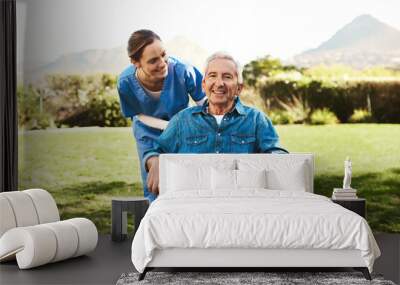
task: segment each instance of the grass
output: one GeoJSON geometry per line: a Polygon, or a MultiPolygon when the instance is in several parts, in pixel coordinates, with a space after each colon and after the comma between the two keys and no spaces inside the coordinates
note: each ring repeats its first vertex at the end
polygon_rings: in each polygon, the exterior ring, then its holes
{"type": "MultiPolygon", "coordinates": [[[[59,207],[63,219],[80,216],[92,219],[96,224],[100,232],[105,233],[110,231],[111,196],[142,196],[141,183],[135,143],[130,128],[75,128],[69,129],[25,132],[19,135],[19,189],[44,188],[52,193],[59,207]]],[[[311,152],[315,154],[316,175],[315,180],[315,193],[330,196],[333,187],[341,187],[343,176],[343,162],[346,156],[350,156],[353,162],[353,177],[352,186],[360,191],[358,195],[367,199],[367,218],[374,232],[385,232],[400,233],[400,125],[355,124],[349,125],[342,124],[329,126],[306,126],[300,125],[276,126],[281,139],[281,145],[293,152],[311,152]]]]}
{"type": "Polygon", "coordinates": [[[400,167],[400,125],[380,124],[339,124],[337,125],[314,126],[292,125],[278,126],[277,131],[281,138],[281,144],[292,152],[311,152],[315,154],[316,162],[316,174],[340,174],[342,177],[343,169],[343,163],[347,155],[350,156],[353,166],[353,175],[359,175],[362,173],[379,172],[396,167],[400,167]]]}

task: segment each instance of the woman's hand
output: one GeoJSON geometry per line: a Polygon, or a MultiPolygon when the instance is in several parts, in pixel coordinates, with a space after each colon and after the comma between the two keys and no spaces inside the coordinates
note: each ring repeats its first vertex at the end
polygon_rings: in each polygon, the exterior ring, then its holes
{"type": "Polygon", "coordinates": [[[159,157],[157,156],[153,156],[149,158],[148,158],[146,162],[147,170],[148,168],[147,184],[148,190],[154,194],[157,195],[159,194],[159,157]]]}

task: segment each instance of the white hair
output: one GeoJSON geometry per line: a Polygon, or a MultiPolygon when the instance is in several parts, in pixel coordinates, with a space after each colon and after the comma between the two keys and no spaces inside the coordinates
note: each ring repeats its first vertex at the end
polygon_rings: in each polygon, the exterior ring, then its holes
{"type": "Polygon", "coordinates": [[[205,77],[210,63],[210,62],[216,59],[225,59],[229,60],[233,62],[236,68],[236,72],[238,79],[238,83],[241,84],[243,83],[242,67],[241,67],[240,63],[236,60],[229,54],[226,52],[220,51],[214,53],[206,59],[206,61],[204,69],[204,75],[205,77]]]}

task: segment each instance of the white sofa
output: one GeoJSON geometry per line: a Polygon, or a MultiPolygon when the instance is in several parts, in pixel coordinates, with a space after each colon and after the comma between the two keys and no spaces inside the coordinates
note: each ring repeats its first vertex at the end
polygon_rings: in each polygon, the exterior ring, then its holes
{"type": "Polygon", "coordinates": [[[95,225],[89,220],[85,218],[76,218],[60,221],[58,209],[52,196],[46,191],[42,189],[31,189],[23,191],[1,192],[0,194],[0,262],[16,259],[20,269],[26,269],[35,267],[49,263],[83,255],[95,249],[98,239],[98,233],[95,225]]]}

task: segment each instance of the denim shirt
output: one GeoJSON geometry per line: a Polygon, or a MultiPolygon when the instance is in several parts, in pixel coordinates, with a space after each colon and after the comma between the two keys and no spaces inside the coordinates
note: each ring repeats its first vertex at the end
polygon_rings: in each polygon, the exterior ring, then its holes
{"type": "Polygon", "coordinates": [[[287,153],[287,151],[279,147],[279,138],[270,120],[261,112],[253,108],[243,105],[237,96],[235,100],[235,106],[230,112],[225,114],[220,125],[218,125],[215,118],[207,112],[208,102],[203,105],[190,108],[181,111],[172,118],[167,127],[155,143],[154,148],[148,151],[144,154],[144,163],[150,156],[156,156],[161,153],[273,153],[287,153]]]}

